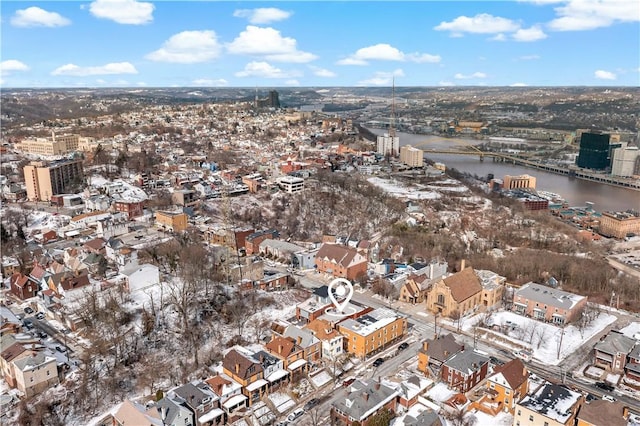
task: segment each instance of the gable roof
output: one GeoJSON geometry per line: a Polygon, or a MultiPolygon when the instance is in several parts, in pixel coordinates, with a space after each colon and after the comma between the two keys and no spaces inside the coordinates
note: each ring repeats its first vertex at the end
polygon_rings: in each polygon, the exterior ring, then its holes
{"type": "Polygon", "coordinates": [[[11,277],[11,284],[16,286],[20,288],[23,288],[29,281],[28,277],[22,274],[23,273],[15,272],[11,277]]]}
{"type": "Polygon", "coordinates": [[[331,324],[327,321],[322,319],[315,319],[306,325],[305,328],[313,332],[316,337],[321,340],[329,340],[337,337],[340,335],[336,330],[332,328],[331,324]]]}
{"type": "Polygon", "coordinates": [[[441,362],[444,361],[452,355],[464,349],[464,345],[457,342],[453,334],[439,335],[434,339],[428,339],[424,342],[428,344],[426,351],[421,347],[420,352],[424,353],[430,357],[441,362]]]}
{"type": "Polygon", "coordinates": [[[359,254],[356,249],[337,244],[332,244],[324,243],[316,255],[316,258],[321,259],[326,259],[333,263],[338,264],[346,268],[350,266],[354,261],[359,264],[359,263],[366,262],[366,258],[359,254]]]}
{"type": "Polygon", "coordinates": [[[597,351],[612,355],[619,353],[628,354],[633,349],[636,344],[636,340],[626,336],[618,331],[612,331],[606,335],[604,339],[596,344],[594,348],[597,351]]]}
{"type": "Polygon", "coordinates": [[[247,379],[262,370],[262,366],[257,360],[252,357],[247,357],[236,349],[232,348],[223,358],[223,368],[243,379],[247,379]],[[249,368],[253,366],[257,367],[253,373],[249,373],[249,368]],[[238,366],[238,370],[236,372],[236,366],[238,366]]]}
{"type": "Polygon", "coordinates": [[[337,401],[331,404],[341,412],[359,421],[366,419],[375,413],[391,400],[397,397],[398,391],[378,382],[371,382],[367,383],[360,380],[356,380],[346,390],[346,394],[342,395],[337,401]]]}
{"type": "Polygon", "coordinates": [[[489,359],[485,356],[471,348],[468,348],[455,354],[445,361],[444,364],[449,368],[460,372],[465,375],[469,375],[481,369],[484,364],[488,363],[489,359]]]}
{"type": "Polygon", "coordinates": [[[505,364],[494,369],[494,374],[488,379],[490,380],[500,374],[502,375],[509,385],[510,389],[514,390],[524,383],[528,379],[529,373],[525,366],[519,358],[515,358],[505,364]]]}
{"type": "Polygon", "coordinates": [[[448,277],[443,280],[445,285],[450,289],[453,299],[459,303],[464,301],[482,291],[482,287],[479,280],[474,271],[473,268],[469,267],[448,277]]]}
{"type": "Polygon", "coordinates": [[[124,425],[133,424],[139,426],[162,426],[163,423],[158,412],[153,409],[148,410],[140,404],[127,400],[125,400],[113,416],[119,424],[126,424],[124,425]]]}
{"type": "Polygon", "coordinates": [[[595,400],[587,404],[583,404],[577,416],[577,418],[595,425],[620,426],[626,426],[628,421],[624,419],[624,414],[625,406],[619,402],[612,402],[604,400],[595,400]]]}
{"type": "Polygon", "coordinates": [[[289,338],[280,336],[276,336],[269,342],[264,346],[272,353],[282,357],[287,358],[296,352],[299,352],[302,348],[296,347],[295,343],[292,338],[289,338]]]}

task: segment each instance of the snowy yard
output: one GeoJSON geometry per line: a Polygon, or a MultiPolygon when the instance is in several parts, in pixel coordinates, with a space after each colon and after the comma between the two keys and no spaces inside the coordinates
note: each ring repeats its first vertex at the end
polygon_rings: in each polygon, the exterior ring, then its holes
{"type": "Polygon", "coordinates": [[[322,370],[321,372],[313,376],[309,377],[313,385],[317,388],[319,388],[333,380],[329,373],[325,370],[322,370]]]}
{"type": "Polygon", "coordinates": [[[443,383],[437,383],[434,387],[429,390],[426,394],[427,397],[432,400],[440,403],[446,401],[452,396],[456,394],[456,391],[452,390],[448,388],[447,384],[443,383]]]}
{"type": "Polygon", "coordinates": [[[296,404],[294,400],[286,394],[279,392],[274,392],[276,393],[271,393],[268,397],[274,406],[277,411],[281,414],[283,414],[295,406],[296,404]]]}
{"type": "MultiPolygon", "coordinates": [[[[533,353],[533,358],[542,363],[550,365],[558,365],[564,358],[573,353],[592,337],[616,320],[615,316],[603,312],[589,325],[582,332],[573,325],[569,325],[563,329],[554,325],[518,315],[511,312],[496,312],[491,315],[490,322],[495,326],[505,326],[510,329],[507,340],[514,343],[513,349],[517,349],[517,344],[530,348],[533,353]]],[[[474,327],[485,313],[462,320],[462,329],[472,333],[474,327]]]]}
{"type": "Polygon", "coordinates": [[[475,422],[472,422],[473,426],[509,426],[513,424],[513,417],[510,413],[500,412],[494,417],[484,413],[476,410],[476,411],[468,413],[465,418],[475,417],[475,422]]]}

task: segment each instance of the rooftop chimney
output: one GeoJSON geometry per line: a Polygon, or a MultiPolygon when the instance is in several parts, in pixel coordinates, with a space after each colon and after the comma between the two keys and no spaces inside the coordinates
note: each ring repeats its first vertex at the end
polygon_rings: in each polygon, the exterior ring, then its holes
{"type": "Polygon", "coordinates": [[[463,259],[462,258],[461,263],[460,269],[461,271],[465,269],[465,259],[463,259]]]}
{"type": "Polygon", "coordinates": [[[239,372],[240,367],[239,363],[236,363],[235,366],[235,371],[237,375],[239,372]]]}
{"type": "Polygon", "coordinates": [[[366,393],[363,393],[363,397],[365,401],[368,401],[369,396],[368,393],[364,392],[366,393]]]}

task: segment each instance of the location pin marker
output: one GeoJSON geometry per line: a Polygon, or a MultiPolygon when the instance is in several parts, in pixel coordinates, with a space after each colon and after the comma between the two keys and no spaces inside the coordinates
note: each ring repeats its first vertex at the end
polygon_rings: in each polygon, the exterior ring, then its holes
{"type": "Polygon", "coordinates": [[[329,284],[328,289],[328,294],[330,299],[336,308],[336,309],[342,315],[344,310],[349,303],[353,295],[354,291],[353,286],[350,281],[343,278],[336,278],[329,284]],[[343,302],[339,304],[334,294],[334,288],[337,296],[341,298],[343,297],[345,298],[343,302]]]}

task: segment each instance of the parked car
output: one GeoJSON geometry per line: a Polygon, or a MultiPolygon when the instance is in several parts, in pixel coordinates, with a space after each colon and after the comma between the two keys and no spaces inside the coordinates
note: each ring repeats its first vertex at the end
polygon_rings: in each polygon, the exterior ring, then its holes
{"type": "Polygon", "coordinates": [[[378,358],[371,364],[375,367],[378,367],[384,363],[386,361],[382,358],[378,358]]]}
{"type": "Polygon", "coordinates": [[[607,383],[603,382],[599,382],[595,383],[595,385],[596,387],[606,391],[611,392],[615,390],[615,387],[607,383]]]}
{"type": "Polygon", "coordinates": [[[615,402],[616,400],[615,398],[607,394],[603,394],[602,399],[611,402],[615,402]]]}
{"type": "Polygon", "coordinates": [[[40,312],[39,312],[34,316],[39,320],[43,320],[45,317],[44,313],[40,312]]]}
{"type": "Polygon", "coordinates": [[[29,315],[34,313],[34,310],[30,307],[26,307],[25,309],[24,307],[24,312],[29,315]]]}
{"type": "Polygon", "coordinates": [[[304,411],[308,411],[315,407],[320,402],[318,398],[311,398],[304,406],[304,411]]]}
{"type": "Polygon", "coordinates": [[[303,415],[304,414],[304,410],[302,409],[297,409],[292,412],[292,413],[288,415],[287,420],[290,422],[292,422],[303,415]]]}
{"type": "Polygon", "coordinates": [[[355,377],[349,377],[343,380],[343,387],[347,387],[351,385],[356,379],[355,377]]]}
{"type": "Polygon", "coordinates": [[[63,353],[66,352],[67,349],[64,347],[57,345],[59,346],[55,346],[55,349],[59,352],[63,353]]]}
{"type": "Polygon", "coordinates": [[[514,355],[519,358],[523,361],[528,362],[529,360],[530,362],[532,357],[530,352],[523,350],[519,351],[517,351],[513,352],[514,355]]]}
{"type": "Polygon", "coordinates": [[[504,365],[504,362],[501,360],[493,356],[490,356],[489,359],[492,365],[493,364],[495,366],[499,366],[504,365]]]}
{"type": "Polygon", "coordinates": [[[405,342],[401,343],[398,347],[398,350],[401,351],[407,349],[409,347],[409,343],[405,342]]]}
{"type": "Polygon", "coordinates": [[[597,396],[590,393],[587,393],[585,399],[585,400],[587,403],[593,401],[593,400],[597,400],[598,398],[597,396]]]}

